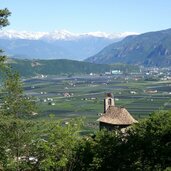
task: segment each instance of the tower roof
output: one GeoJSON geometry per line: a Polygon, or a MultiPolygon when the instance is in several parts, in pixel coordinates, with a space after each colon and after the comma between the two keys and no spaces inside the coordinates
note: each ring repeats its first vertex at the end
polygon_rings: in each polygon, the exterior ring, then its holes
{"type": "Polygon", "coordinates": [[[122,107],[110,106],[107,110],[97,121],[106,123],[116,125],[130,125],[134,123],[138,123],[137,122],[130,114],[126,109],[122,107]]]}

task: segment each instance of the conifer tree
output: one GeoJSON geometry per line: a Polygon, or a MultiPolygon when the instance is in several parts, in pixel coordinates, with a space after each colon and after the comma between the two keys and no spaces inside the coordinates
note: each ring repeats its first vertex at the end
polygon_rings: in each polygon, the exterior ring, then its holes
{"type": "MultiPolygon", "coordinates": [[[[28,146],[31,141],[32,137],[31,131],[33,126],[34,126],[33,122],[24,119],[25,116],[31,115],[34,110],[34,102],[29,99],[24,95],[22,85],[19,74],[11,69],[9,65],[6,62],[7,57],[3,54],[3,50],[0,50],[0,73],[1,77],[0,98],[1,101],[0,106],[0,118],[1,116],[0,125],[0,170],[22,170],[22,166],[21,157],[28,155],[28,146]]],[[[11,14],[8,9],[0,9],[0,29],[1,29],[9,24],[8,17],[11,14]]]]}
{"type": "MultiPolygon", "coordinates": [[[[3,26],[4,27],[8,25],[9,25],[8,17],[11,15],[10,11],[6,8],[4,9],[0,9],[0,28],[1,30],[3,26]]],[[[2,56],[2,52],[4,51],[0,50],[0,67],[2,67],[2,65],[4,62],[6,57],[3,55],[2,56]]]]}

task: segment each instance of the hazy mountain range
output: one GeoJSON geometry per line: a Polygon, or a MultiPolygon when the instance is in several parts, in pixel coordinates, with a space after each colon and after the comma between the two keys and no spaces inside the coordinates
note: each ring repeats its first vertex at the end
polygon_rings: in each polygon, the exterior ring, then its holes
{"type": "Polygon", "coordinates": [[[87,59],[86,61],[93,63],[106,64],[116,63],[137,64],[135,65],[153,66],[166,67],[171,66],[171,29],[167,29],[167,30],[158,31],[154,32],[150,32],[138,35],[130,36],[129,36],[118,42],[112,43],[114,44],[109,45],[95,55],[87,59]]]}
{"type": "Polygon", "coordinates": [[[141,34],[131,33],[124,33],[110,34],[102,32],[97,32],[85,33],[79,34],[71,33],[65,30],[52,32],[51,33],[45,32],[39,32],[33,33],[27,32],[5,31],[0,31],[0,49],[3,49],[10,57],[14,57],[22,59],[65,59],[80,60],[84,60],[88,62],[100,64],[108,64],[121,63],[138,65],[149,66],[153,66],[166,67],[171,66],[171,28],[166,30],[145,33],[141,34]]]}
{"type": "Polygon", "coordinates": [[[97,53],[102,49],[108,45],[114,42],[120,41],[125,37],[129,35],[138,34],[133,32],[115,33],[95,32],[77,34],[79,33],[72,33],[68,31],[64,30],[51,32],[31,32],[23,31],[17,32],[19,31],[10,30],[12,31],[0,31],[0,49],[3,49],[8,56],[23,59],[67,59],[82,60],[97,53]]]}

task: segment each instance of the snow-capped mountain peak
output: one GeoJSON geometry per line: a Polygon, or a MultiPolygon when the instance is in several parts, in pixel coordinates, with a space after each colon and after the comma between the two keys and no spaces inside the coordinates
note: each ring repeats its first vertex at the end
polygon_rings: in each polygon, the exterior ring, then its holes
{"type": "Polygon", "coordinates": [[[136,35],[139,33],[133,32],[128,32],[114,33],[109,33],[98,31],[96,32],[92,32],[81,34],[83,35],[87,35],[95,37],[101,37],[109,39],[120,39],[130,35],[136,35]]]}
{"type": "Polygon", "coordinates": [[[0,38],[7,39],[20,39],[37,40],[41,39],[50,40],[70,40],[79,39],[84,36],[84,37],[89,36],[96,37],[100,37],[110,39],[120,39],[125,37],[129,35],[134,35],[139,33],[131,32],[113,33],[109,33],[97,31],[97,32],[79,33],[73,33],[66,30],[58,30],[51,32],[35,32],[21,31],[11,30],[7,30],[5,31],[0,31],[0,38]]]}
{"type": "Polygon", "coordinates": [[[50,32],[47,34],[43,36],[42,35],[42,39],[55,40],[69,40],[74,38],[78,36],[77,34],[69,32],[69,31],[62,29],[64,30],[56,30],[52,32],[50,32]]]}
{"type": "Polygon", "coordinates": [[[7,39],[24,39],[33,40],[37,40],[44,36],[48,34],[48,32],[34,32],[20,31],[12,30],[8,30],[6,31],[0,31],[0,38],[7,39]]]}

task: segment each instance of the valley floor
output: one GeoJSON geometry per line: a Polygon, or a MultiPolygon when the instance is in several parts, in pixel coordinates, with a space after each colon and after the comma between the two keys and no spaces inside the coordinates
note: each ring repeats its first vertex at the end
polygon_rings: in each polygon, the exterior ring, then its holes
{"type": "Polygon", "coordinates": [[[91,76],[85,75],[87,76],[70,77],[72,78],[65,77],[61,77],[49,76],[45,78],[32,78],[24,80],[24,89],[26,94],[34,97],[35,100],[38,105],[38,113],[37,118],[45,118],[49,116],[49,114],[54,114],[56,118],[66,120],[70,118],[81,116],[86,117],[87,122],[89,127],[98,128],[98,124],[96,121],[99,116],[97,115],[103,112],[103,101],[105,94],[109,92],[113,93],[115,100],[115,104],[118,106],[124,106],[136,119],[140,119],[146,117],[151,113],[158,110],[168,110],[171,106],[171,81],[146,81],[142,78],[137,79],[136,75],[127,76],[127,77],[119,75],[105,76],[91,76]]]}

